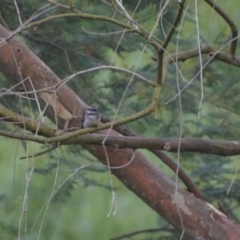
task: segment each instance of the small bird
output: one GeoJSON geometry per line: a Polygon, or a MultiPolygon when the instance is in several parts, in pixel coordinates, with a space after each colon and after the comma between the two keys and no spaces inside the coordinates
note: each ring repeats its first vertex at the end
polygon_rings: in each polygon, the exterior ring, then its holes
{"type": "Polygon", "coordinates": [[[89,106],[86,110],[84,116],[83,123],[83,127],[86,128],[97,127],[99,125],[100,121],[100,114],[98,110],[95,106],[89,106]]]}

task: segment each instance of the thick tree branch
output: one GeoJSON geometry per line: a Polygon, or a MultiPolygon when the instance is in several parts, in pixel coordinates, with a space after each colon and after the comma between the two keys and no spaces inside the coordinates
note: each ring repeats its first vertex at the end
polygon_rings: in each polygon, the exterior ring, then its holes
{"type": "MultiPolygon", "coordinates": [[[[209,154],[213,154],[223,156],[232,156],[240,154],[240,141],[218,141],[206,139],[198,138],[182,138],[180,144],[180,152],[196,152],[209,154]]],[[[109,136],[105,142],[105,145],[110,146],[117,148],[128,148],[139,149],[143,148],[150,149],[158,149],[167,151],[172,152],[178,152],[179,148],[179,138],[153,138],[131,137],[109,136]]],[[[105,137],[100,134],[93,134],[95,135],[84,137],[86,136],[81,136],[74,139],[68,141],[68,145],[72,142],[76,141],[82,144],[101,144],[105,137]]]]}

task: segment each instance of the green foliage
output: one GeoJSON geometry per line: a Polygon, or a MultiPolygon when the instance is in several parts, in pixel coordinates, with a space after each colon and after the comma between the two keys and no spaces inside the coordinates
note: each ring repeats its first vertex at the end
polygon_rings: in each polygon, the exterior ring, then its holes
{"type": "MultiPolygon", "coordinates": [[[[32,174],[30,180],[27,212],[23,214],[27,219],[28,228],[32,228],[29,234],[29,239],[36,239],[42,221],[43,225],[41,235],[42,239],[82,239],[106,239],[139,229],[161,226],[167,224],[154,213],[114,178],[114,184],[118,205],[117,215],[107,218],[112,199],[108,171],[101,166],[96,166],[95,159],[78,146],[71,146],[55,151],[50,154],[20,162],[19,157],[34,154],[42,150],[37,144],[33,146],[26,142],[18,145],[16,141],[10,142],[2,139],[2,147],[6,151],[0,151],[2,160],[1,169],[7,169],[1,172],[0,180],[3,184],[0,190],[0,239],[8,239],[18,236],[19,224],[27,182],[25,176],[32,174]],[[72,178],[66,179],[77,169],[90,163],[93,164],[77,171],[72,178]],[[46,209],[46,203],[49,204],[45,218],[43,213],[46,209]],[[61,186],[53,196],[50,194],[61,186]],[[14,149],[15,153],[6,149],[14,149]],[[15,185],[11,188],[13,180],[15,185]]],[[[209,60],[209,56],[202,56],[203,66],[203,90],[201,86],[200,67],[199,58],[193,58],[169,66],[167,80],[156,112],[126,126],[140,135],[155,137],[178,137],[181,126],[184,137],[194,137],[221,140],[235,140],[239,138],[239,104],[240,86],[238,69],[215,60],[209,60]],[[179,85],[182,90],[181,99],[177,96],[179,85]],[[200,109],[201,93],[204,92],[203,103],[200,109]]],[[[134,33],[126,32],[122,38],[122,28],[111,23],[74,18],[60,18],[38,25],[19,34],[25,43],[62,79],[73,73],[102,65],[113,65],[134,71],[152,81],[156,79],[157,63],[150,58],[157,54],[145,39],[134,33]]],[[[239,189],[240,179],[237,174],[229,194],[226,194],[238,166],[237,157],[226,158],[209,155],[188,153],[180,156],[180,164],[191,177],[208,201],[217,205],[216,201],[219,200],[234,219],[239,222],[239,189]]],[[[131,77],[125,73],[106,70],[100,70],[80,75],[67,84],[88,104],[94,104],[106,115],[113,118],[131,77]]],[[[228,42],[224,50],[229,50],[230,31],[226,23],[211,9],[204,2],[198,3],[198,11],[200,38],[201,44],[206,43],[218,49],[228,42]]],[[[118,112],[117,118],[121,118],[139,111],[148,106],[151,100],[153,89],[144,83],[133,79],[118,112]]],[[[167,51],[172,53],[189,49],[197,46],[197,37],[195,6],[191,2],[183,23],[177,30],[167,51]]],[[[147,31],[151,32],[156,21],[159,8],[159,1],[148,1],[142,0],[133,18],[147,31]]],[[[99,1],[87,1],[71,1],[76,8],[83,12],[112,17],[127,24],[127,19],[99,1]]],[[[39,113],[35,102],[11,95],[6,95],[1,98],[1,103],[15,111],[39,119],[39,113]]],[[[153,35],[163,41],[170,28],[177,11],[177,4],[171,1],[153,35]]],[[[5,0],[0,2],[0,13],[9,28],[15,30],[19,24],[13,1],[5,0]]],[[[22,20],[26,21],[36,11],[46,3],[42,1],[30,0],[19,3],[22,20]]],[[[143,235],[133,239],[152,239],[179,239],[178,233],[173,236],[168,232],[151,235],[143,235]]],[[[235,20],[239,19],[234,1],[228,1],[223,7],[235,20]]],[[[60,8],[54,8],[34,20],[39,20],[57,14],[69,12],[60,8]]],[[[122,1],[130,16],[134,13],[137,1],[122,1]]],[[[0,80],[5,89],[10,87],[5,78],[0,75],[0,80]]],[[[162,163],[161,169],[169,173],[167,168],[162,163]]],[[[177,159],[177,154],[170,154],[173,159],[177,159]]],[[[69,1],[60,1],[64,3],[69,4],[69,1]]],[[[153,160],[159,166],[158,160],[153,160]]],[[[150,160],[154,158],[149,154],[150,160]]]]}

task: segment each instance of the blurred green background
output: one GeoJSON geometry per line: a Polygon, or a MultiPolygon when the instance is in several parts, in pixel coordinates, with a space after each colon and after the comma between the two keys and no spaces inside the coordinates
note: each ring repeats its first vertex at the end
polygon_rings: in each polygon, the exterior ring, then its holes
{"type": "MultiPolygon", "coordinates": [[[[33,155],[46,149],[47,146],[0,137],[0,148],[1,169],[0,176],[0,239],[16,239],[20,235],[22,239],[109,239],[138,230],[167,226],[167,223],[112,175],[116,196],[116,201],[111,212],[112,194],[107,170],[97,160],[78,145],[62,147],[42,156],[20,160],[20,157],[33,155]],[[70,178],[76,168],[81,169],[70,178]],[[51,196],[56,189],[56,193],[51,196]]],[[[125,126],[143,136],[150,137],[179,137],[181,117],[183,137],[194,137],[221,140],[238,140],[240,135],[239,126],[239,93],[240,89],[239,69],[202,55],[202,61],[206,66],[203,71],[204,96],[199,119],[198,112],[201,96],[201,80],[198,74],[200,67],[199,58],[194,58],[178,63],[181,75],[174,64],[170,65],[165,86],[160,99],[158,111],[146,117],[125,126]],[[190,80],[194,80],[181,95],[181,110],[178,97],[166,104],[178,91],[176,82],[178,73],[180,88],[184,88],[190,80]]],[[[102,65],[113,65],[134,71],[153,81],[155,80],[157,64],[150,58],[156,55],[154,49],[142,37],[127,31],[123,36],[122,28],[108,22],[87,20],[76,18],[62,18],[44,23],[19,33],[18,37],[53,70],[62,79],[75,72],[102,65]]],[[[207,201],[216,206],[217,200],[221,202],[225,209],[235,221],[239,222],[240,181],[238,172],[234,180],[235,172],[239,165],[239,157],[224,157],[195,153],[185,153],[180,155],[180,165],[186,171],[203,194],[207,201]],[[225,194],[234,179],[230,194],[225,194]]],[[[82,74],[67,83],[86,103],[96,105],[102,113],[112,118],[130,79],[129,75],[108,70],[103,70],[82,74]]],[[[203,1],[198,1],[197,9],[200,41],[222,51],[228,51],[231,34],[229,26],[203,1]]],[[[194,1],[186,1],[183,23],[179,27],[167,49],[169,53],[186,50],[197,47],[198,41],[195,6],[194,1]]],[[[134,80],[130,86],[116,118],[122,118],[143,109],[150,103],[153,89],[142,82],[134,80]]],[[[133,17],[145,30],[150,32],[156,22],[158,13],[163,2],[142,0],[135,12],[133,17]]],[[[34,101],[29,101],[13,94],[1,96],[0,103],[12,110],[39,120],[40,115],[34,101]]],[[[77,9],[83,12],[112,17],[127,23],[126,19],[103,2],[82,0],[83,1],[71,1],[77,9]]],[[[41,8],[47,4],[45,1],[29,0],[18,3],[23,23],[40,8],[49,10],[35,19],[35,21],[68,11],[61,8],[41,8]]],[[[164,40],[176,15],[178,6],[175,2],[169,2],[154,33],[154,37],[164,40]]],[[[0,1],[1,24],[6,24],[12,31],[20,26],[13,0],[0,1]]],[[[136,235],[130,239],[179,239],[179,234],[170,228],[170,230],[136,235]]],[[[216,1],[231,17],[239,27],[240,24],[238,1],[216,1]]],[[[160,169],[174,179],[174,175],[170,170],[148,151],[141,151],[160,169]]],[[[131,16],[139,1],[130,1],[123,4],[131,16]]],[[[22,132],[23,130],[1,121],[1,129],[22,132]]],[[[11,86],[5,77],[0,75],[1,86],[7,89],[11,86]]],[[[176,162],[178,154],[169,154],[176,162]]],[[[69,4],[68,0],[59,2],[69,4]]],[[[236,53],[240,54],[239,46],[236,53]]]]}

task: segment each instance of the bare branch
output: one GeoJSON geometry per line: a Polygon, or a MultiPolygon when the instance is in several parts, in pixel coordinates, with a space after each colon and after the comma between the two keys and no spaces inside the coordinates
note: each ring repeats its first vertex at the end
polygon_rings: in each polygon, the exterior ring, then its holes
{"type": "Polygon", "coordinates": [[[135,78],[140,80],[154,87],[157,85],[152,81],[149,80],[137,73],[126,69],[124,68],[117,67],[113,66],[107,66],[103,65],[101,66],[100,66],[85,70],[81,71],[78,72],[71,75],[66,78],[61,82],[60,86],[67,83],[68,81],[77,76],[81,74],[82,74],[94,71],[105,69],[113,70],[117,72],[120,72],[131,75],[135,78]]]}
{"type": "Polygon", "coordinates": [[[175,18],[169,33],[168,34],[162,46],[160,51],[164,53],[164,51],[167,47],[177,27],[181,19],[184,7],[185,0],[181,0],[183,1],[178,1],[176,2],[180,5],[179,6],[178,12],[175,18]]]}
{"type": "MultiPolygon", "coordinates": [[[[209,154],[213,154],[223,156],[232,156],[240,154],[240,141],[221,141],[213,140],[198,138],[182,138],[180,144],[180,152],[196,152],[209,154]]],[[[107,146],[111,146],[117,148],[129,148],[138,149],[142,148],[151,149],[159,149],[170,152],[177,152],[179,147],[179,138],[147,138],[137,137],[109,136],[105,143],[107,146]]],[[[74,142],[78,142],[82,144],[101,144],[105,136],[101,134],[93,134],[86,136],[81,136],[63,143],[64,144],[70,144],[74,142]]]]}
{"type": "Polygon", "coordinates": [[[238,29],[236,25],[233,20],[232,20],[230,16],[229,16],[217,5],[215,0],[204,0],[225,20],[231,29],[232,33],[232,38],[230,50],[230,54],[233,59],[236,51],[238,39],[237,37],[238,35],[238,29]]]}
{"type": "Polygon", "coordinates": [[[134,21],[128,13],[127,11],[122,4],[122,1],[116,0],[115,0],[117,4],[125,16],[132,24],[136,29],[140,29],[139,28],[135,23],[134,21]]]}

